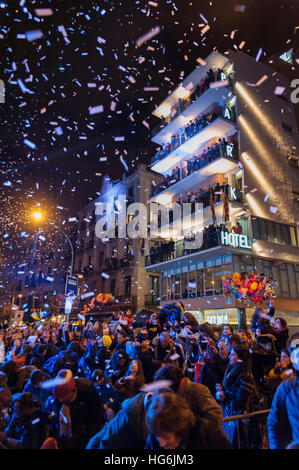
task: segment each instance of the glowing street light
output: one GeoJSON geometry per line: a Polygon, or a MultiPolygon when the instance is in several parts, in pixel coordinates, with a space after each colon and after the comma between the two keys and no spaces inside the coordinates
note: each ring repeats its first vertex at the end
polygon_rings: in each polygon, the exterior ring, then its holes
{"type": "Polygon", "coordinates": [[[36,211],[31,214],[32,218],[36,221],[41,221],[43,219],[43,215],[40,211],[36,211]]]}

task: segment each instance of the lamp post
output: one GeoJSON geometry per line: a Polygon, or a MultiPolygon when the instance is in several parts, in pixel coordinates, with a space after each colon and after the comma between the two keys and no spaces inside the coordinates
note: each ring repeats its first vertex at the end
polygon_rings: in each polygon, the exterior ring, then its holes
{"type": "MultiPolygon", "coordinates": [[[[68,235],[58,226],[53,222],[50,222],[50,224],[62,234],[67,240],[69,244],[71,251],[71,263],[69,273],[71,277],[73,273],[74,261],[74,249],[70,239],[68,235]]],[[[32,217],[38,222],[42,220],[43,220],[43,215],[41,211],[36,211],[32,213],[32,217]]],[[[69,314],[66,314],[66,320],[68,323],[69,319],[69,314]]]]}

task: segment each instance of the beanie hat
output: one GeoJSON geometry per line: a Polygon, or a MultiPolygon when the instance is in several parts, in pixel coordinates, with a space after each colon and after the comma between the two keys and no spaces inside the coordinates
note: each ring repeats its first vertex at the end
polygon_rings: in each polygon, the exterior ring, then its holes
{"type": "Polygon", "coordinates": [[[111,337],[107,335],[104,335],[103,338],[103,343],[104,347],[109,348],[111,346],[112,342],[111,337]]]}
{"type": "Polygon", "coordinates": [[[58,372],[58,373],[56,378],[58,382],[52,389],[52,393],[54,397],[55,398],[61,400],[62,400],[71,392],[76,388],[76,385],[75,380],[71,371],[72,370],[63,369],[58,372]]]}

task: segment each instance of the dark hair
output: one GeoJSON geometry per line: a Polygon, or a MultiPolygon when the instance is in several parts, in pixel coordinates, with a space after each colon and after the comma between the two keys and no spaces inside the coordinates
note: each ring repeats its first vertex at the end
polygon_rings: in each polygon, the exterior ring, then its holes
{"type": "Polygon", "coordinates": [[[235,333],[231,334],[228,338],[229,342],[232,344],[233,341],[234,343],[235,341],[236,345],[241,345],[241,339],[239,335],[240,334],[236,334],[235,333]]]}
{"type": "Polygon", "coordinates": [[[38,369],[36,369],[32,371],[30,375],[30,380],[33,385],[37,385],[38,383],[42,382],[43,377],[43,373],[38,369]]]}
{"type": "Polygon", "coordinates": [[[154,381],[164,380],[168,380],[172,382],[171,388],[175,393],[178,391],[180,384],[181,381],[184,377],[184,375],[180,369],[174,365],[168,364],[158,369],[154,376],[154,381]]]}
{"type": "Polygon", "coordinates": [[[38,401],[31,393],[27,392],[20,392],[22,393],[17,393],[13,395],[12,400],[12,404],[13,404],[17,401],[18,401],[22,410],[26,408],[34,408],[38,401]]]}
{"type": "Polygon", "coordinates": [[[184,312],[183,316],[187,318],[188,322],[189,323],[193,326],[199,327],[199,324],[197,320],[193,314],[189,312],[184,312]]]}
{"type": "Polygon", "coordinates": [[[186,440],[190,430],[196,422],[196,418],[185,399],[173,393],[167,392],[156,392],[153,396],[147,410],[146,422],[149,430],[157,436],[161,436],[164,432],[172,432],[179,436],[182,440],[186,440]]]}
{"type": "Polygon", "coordinates": [[[249,350],[247,347],[239,345],[232,347],[232,351],[234,351],[237,355],[240,360],[242,360],[243,365],[247,368],[249,363],[250,355],[249,350]]]}
{"type": "Polygon", "coordinates": [[[282,327],[282,328],[286,329],[287,327],[287,323],[285,319],[281,317],[278,317],[274,320],[279,320],[282,327]]]}

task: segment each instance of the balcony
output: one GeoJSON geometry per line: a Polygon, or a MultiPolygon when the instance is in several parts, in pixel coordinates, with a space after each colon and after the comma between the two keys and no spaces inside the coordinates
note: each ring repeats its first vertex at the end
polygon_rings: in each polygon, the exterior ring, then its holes
{"type": "Polygon", "coordinates": [[[161,145],[165,142],[166,135],[176,133],[178,128],[183,126],[186,120],[190,120],[204,112],[207,107],[213,103],[217,103],[218,105],[223,106],[229,98],[230,94],[232,93],[231,89],[232,81],[230,76],[229,78],[230,84],[224,88],[224,86],[217,88],[210,88],[207,86],[202,90],[195,89],[188,97],[183,100],[179,100],[177,104],[173,106],[170,114],[166,117],[162,119],[160,123],[153,128],[151,135],[153,141],[161,145]]]}
{"type": "Polygon", "coordinates": [[[193,130],[196,132],[187,139],[184,126],[180,129],[179,133],[172,142],[168,144],[165,148],[156,154],[152,161],[151,169],[156,172],[161,173],[165,175],[173,166],[177,165],[188,157],[203,144],[216,137],[221,137],[227,135],[232,135],[236,130],[236,126],[233,115],[231,119],[227,119],[224,115],[226,111],[226,108],[216,107],[210,114],[206,116],[207,120],[206,119],[207,124],[203,127],[198,126],[193,130]]]}
{"type": "Polygon", "coordinates": [[[199,188],[200,186],[207,178],[216,174],[224,174],[230,171],[238,168],[237,151],[235,151],[236,155],[232,158],[225,155],[213,156],[208,161],[208,158],[200,158],[198,162],[199,169],[195,170],[191,167],[188,174],[187,167],[183,168],[180,176],[176,179],[169,177],[165,177],[163,181],[158,185],[152,187],[151,202],[156,202],[162,204],[168,204],[175,198],[187,191],[189,191],[196,187],[199,188]]]}
{"type": "Polygon", "coordinates": [[[201,248],[190,248],[185,245],[186,241],[192,242],[192,238],[185,236],[186,237],[175,242],[171,241],[160,242],[155,248],[150,250],[150,255],[145,258],[145,266],[146,270],[163,271],[167,265],[167,269],[174,268],[208,258],[210,254],[214,256],[220,256],[225,255],[229,252],[242,253],[248,254],[248,250],[252,246],[248,246],[250,234],[248,219],[244,218],[243,221],[245,227],[242,231],[241,235],[236,235],[224,228],[224,224],[205,226],[203,233],[203,242],[201,248]],[[227,239],[231,237],[239,239],[237,242],[227,243],[223,238],[227,239]],[[238,243],[242,239],[242,244],[238,243]]]}

